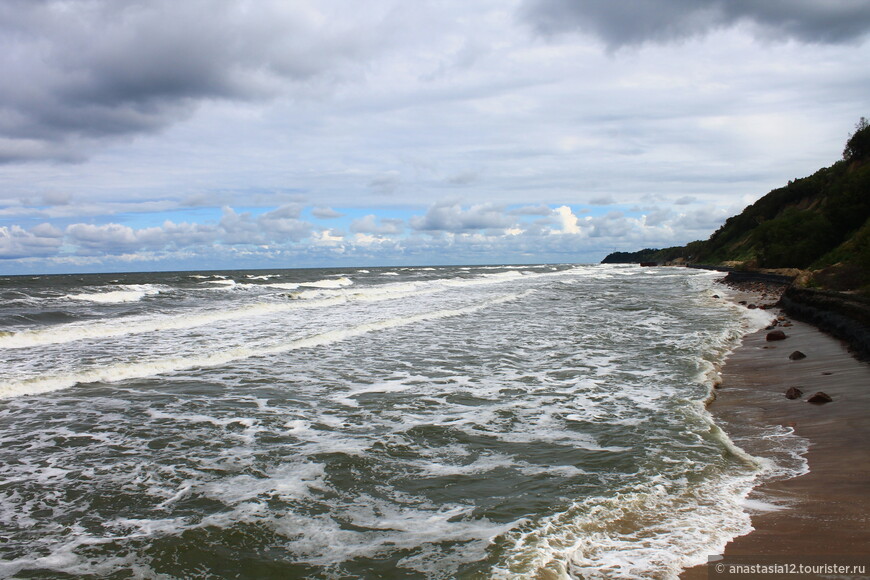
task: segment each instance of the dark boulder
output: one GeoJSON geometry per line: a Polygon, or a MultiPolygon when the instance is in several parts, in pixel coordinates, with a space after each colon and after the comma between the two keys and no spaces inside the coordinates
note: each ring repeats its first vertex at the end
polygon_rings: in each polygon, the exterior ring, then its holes
{"type": "Polygon", "coordinates": [[[822,404],[834,401],[830,396],[825,393],[820,391],[816,393],[807,399],[807,402],[817,404],[822,404]]]}
{"type": "Polygon", "coordinates": [[[797,350],[790,354],[788,358],[791,360],[799,360],[803,359],[807,357],[805,354],[798,350],[797,350]]]}
{"type": "Polygon", "coordinates": [[[802,396],[803,392],[799,388],[795,387],[791,387],[786,391],[785,395],[787,399],[798,399],[802,396]]]}
{"type": "Polygon", "coordinates": [[[769,332],[766,336],[766,341],[774,341],[785,340],[787,337],[785,333],[781,330],[776,330],[769,332]]]}

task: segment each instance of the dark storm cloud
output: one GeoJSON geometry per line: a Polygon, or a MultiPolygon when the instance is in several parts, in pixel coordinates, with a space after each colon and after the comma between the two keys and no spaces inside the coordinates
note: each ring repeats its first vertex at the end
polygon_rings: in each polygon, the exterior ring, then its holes
{"type": "Polygon", "coordinates": [[[521,13],[537,29],[546,34],[581,30],[598,35],[612,48],[649,42],[668,42],[705,34],[713,30],[747,22],[756,27],[760,34],[774,38],[792,38],[804,42],[837,44],[856,40],[867,34],[870,29],[870,2],[863,0],[624,0],[617,2],[606,0],[526,0],[521,13]]]}
{"type": "Polygon", "coordinates": [[[288,83],[306,84],[319,77],[335,78],[343,63],[367,53],[367,34],[335,22],[319,3],[311,6],[266,1],[254,4],[227,0],[143,1],[130,0],[13,0],[0,4],[0,118],[0,162],[40,159],[80,160],[102,139],[157,131],[189,115],[201,101],[212,99],[250,100],[267,97],[285,90],[288,83]]]}

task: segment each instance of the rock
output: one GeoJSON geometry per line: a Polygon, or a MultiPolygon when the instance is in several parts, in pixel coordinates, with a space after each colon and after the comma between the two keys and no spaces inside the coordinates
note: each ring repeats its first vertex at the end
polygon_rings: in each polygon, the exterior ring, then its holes
{"type": "Polygon", "coordinates": [[[807,355],[806,355],[800,351],[797,350],[795,351],[789,355],[789,359],[792,360],[800,360],[806,358],[807,355]]]}
{"type": "Polygon", "coordinates": [[[793,324],[789,322],[785,322],[781,324],[783,325],[781,326],[786,327],[791,327],[792,325],[793,324]]]}
{"type": "Polygon", "coordinates": [[[746,307],[749,309],[756,309],[757,307],[757,305],[755,304],[750,304],[746,307]]]}
{"type": "Polygon", "coordinates": [[[718,299],[721,297],[717,294],[714,294],[712,297],[716,299],[718,299]]]}
{"type": "Polygon", "coordinates": [[[765,330],[769,331],[774,329],[775,327],[775,325],[770,325],[765,328],[765,330]]]}
{"type": "Polygon", "coordinates": [[[779,330],[775,330],[770,332],[766,335],[766,341],[774,341],[785,340],[787,337],[783,331],[779,330]]]}
{"type": "Polygon", "coordinates": [[[830,396],[825,393],[820,391],[816,393],[807,399],[807,402],[817,404],[822,404],[834,401],[830,396]]]}
{"type": "Polygon", "coordinates": [[[802,396],[803,392],[799,388],[795,387],[790,387],[785,394],[786,399],[798,399],[802,396]]]}
{"type": "Polygon", "coordinates": [[[742,300],[738,302],[738,304],[743,305],[747,305],[747,301],[743,300],[742,300]]]}

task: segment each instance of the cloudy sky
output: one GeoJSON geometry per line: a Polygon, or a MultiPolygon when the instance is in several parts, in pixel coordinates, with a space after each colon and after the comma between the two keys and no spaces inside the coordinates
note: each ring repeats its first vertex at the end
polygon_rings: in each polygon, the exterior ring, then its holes
{"type": "Polygon", "coordinates": [[[475,263],[595,262],[611,251],[668,246],[708,237],[724,220],[772,189],[836,161],[859,116],[870,114],[870,2],[858,0],[322,0],[2,0],[0,10],[0,274],[51,272],[475,263]]]}

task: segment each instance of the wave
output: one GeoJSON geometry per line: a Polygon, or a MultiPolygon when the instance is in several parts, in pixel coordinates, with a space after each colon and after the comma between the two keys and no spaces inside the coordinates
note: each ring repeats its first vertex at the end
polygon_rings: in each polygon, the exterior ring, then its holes
{"type": "Polygon", "coordinates": [[[326,289],[341,288],[349,286],[353,284],[352,280],[346,277],[339,277],[341,278],[319,280],[314,282],[304,282],[299,284],[299,286],[304,287],[319,288],[326,289]]]}
{"type": "Polygon", "coordinates": [[[285,290],[295,290],[299,288],[300,284],[298,283],[274,283],[272,284],[264,284],[265,287],[273,288],[285,290]]]}
{"type": "MultiPolygon", "coordinates": [[[[256,286],[292,291],[288,296],[293,302],[261,302],[227,310],[217,310],[172,316],[126,319],[122,321],[101,321],[68,325],[43,329],[26,330],[0,335],[0,349],[16,349],[93,339],[95,340],[135,334],[193,328],[226,321],[257,317],[300,309],[329,307],[351,302],[375,302],[427,295],[467,286],[479,286],[500,284],[523,278],[535,278],[558,275],[571,274],[573,269],[557,272],[523,274],[516,272],[506,272],[502,274],[489,274],[478,278],[456,279],[448,278],[425,281],[400,282],[364,287],[352,290],[348,288],[353,282],[347,278],[330,279],[308,284],[332,283],[334,288],[316,286],[311,290],[296,291],[304,284],[288,283],[265,284],[256,286]]],[[[221,286],[212,290],[248,285],[238,285],[231,280],[221,280],[221,286]]]]}
{"type": "Polygon", "coordinates": [[[136,302],[147,296],[159,294],[161,290],[159,287],[151,285],[127,285],[119,286],[117,290],[90,292],[66,295],[64,298],[78,301],[87,301],[108,304],[115,303],[136,302]]]}
{"type": "Polygon", "coordinates": [[[13,349],[64,343],[92,339],[101,339],[152,332],[188,329],[220,322],[267,315],[302,308],[328,307],[346,301],[342,296],[304,303],[257,303],[230,310],[216,310],[178,316],[168,316],[157,318],[126,319],[122,321],[100,322],[85,324],[71,324],[61,327],[22,331],[0,335],[0,349],[13,349]]]}
{"type": "Polygon", "coordinates": [[[438,310],[410,316],[396,317],[345,328],[336,329],[283,343],[243,346],[197,357],[182,356],[132,363],[122,363],[70,373],[27,379],[0,384],[0,398],[39,394],[71,387],[77,384],[98,382],[111,383],[138,378],[142,378],[200,367],[214,367],[258,356],[274,355],[294,350],[319,347],[379,331],[411,325],[422,322],[470,314],[489,307],[521,298],[533,291],[527,291],[522,293],[503,295],[466,307],[438,310]]]}

